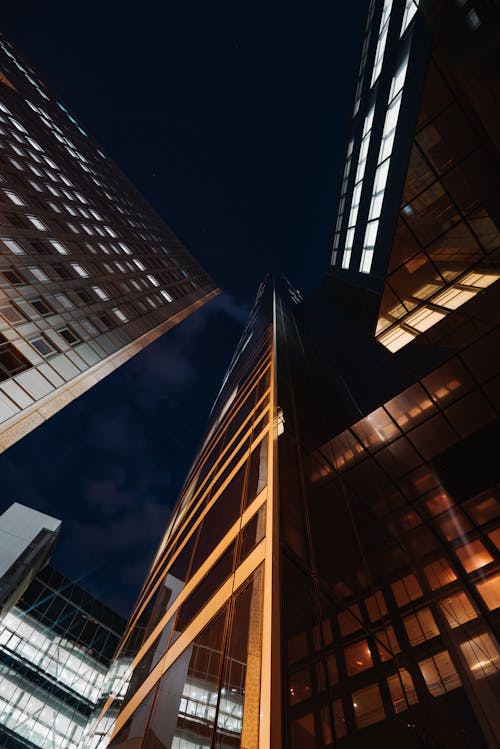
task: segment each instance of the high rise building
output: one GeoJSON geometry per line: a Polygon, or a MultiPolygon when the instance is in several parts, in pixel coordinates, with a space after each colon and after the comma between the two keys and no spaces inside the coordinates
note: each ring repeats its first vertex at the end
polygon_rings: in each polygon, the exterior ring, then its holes
{"type": "Polygon", "coordinates": [[[87,745],[85,738],[92,721],[93,712],[112,686],[115,679],[122,676],[126,666],[125,660],[116,661],[112,670],[107,670],[126,623],[119,616],[95,599],[82,588],[51,567],[46,567],[37,576],[11,611],[2,618],[0,629],[0,746],[7,749],[76,749],[87,745]]]}
{"type": "Polygon", "coordinates": [[[13,503],[0,517],[0,620],[16,602],[49,559],[60,530],[61,521],[18,503],[13,503]]]}
{"type": "MultiPolygon", "coordinates": [[[[497,454],[500,437],[500,283],[495,250],[500,246],[498,207],[499,172],[498,82],[500,22],[493,4],[473,2],[388,0],[370,3],[345,176],[342,188],[332,265],[320,290],[306,299],[280,274],[265,281],[212,411],[208,429],[128,624],[118,654],[136,635],[136,625],[149,611],[149,622],[131,666],[131,682],[108,738],[112,749],[295,749],[396,747],[493,749],[500,744],[500,649],[497,637],[500,614],[500,465],[497,454]]],[[[116,707],[111,694],[101,716],[116,707]]]]}
{"type": "Polygon", "coordinates": [[[0,449],[4,449],[78,396],[217,293],[213,282],[84,129],[4,37],[0,35],[0,449]]]}

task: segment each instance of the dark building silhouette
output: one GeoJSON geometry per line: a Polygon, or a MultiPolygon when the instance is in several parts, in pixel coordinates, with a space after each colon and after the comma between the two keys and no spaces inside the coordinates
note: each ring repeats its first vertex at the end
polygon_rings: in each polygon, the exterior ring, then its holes
{"type": "MultiPolygon", "coordinates": [[[[494,749],[500,743],[499,693],[500,541],[500,357],[498,251],[499,130],[498,125],[499,13],[494,3],[402,1],[372,2],[369,8],[332,256],[321,290],[306,299],[278,272],[265,279],[211,414],[208,431],[185,484],[120,646],[125,650],[146,615],[150,618],[132,665],[132,680],[109,738],[112,749],[289,748],[297,749],[390,747],[494,749]]],[[[115,708],[111,696],[101,718],[115,708]]]]}
{"type": "Polygon", "coordinates": [[[121,172],[4,37],[0,35],[0,451],[8,447],[218,293],[212,281],[121,172]]]}

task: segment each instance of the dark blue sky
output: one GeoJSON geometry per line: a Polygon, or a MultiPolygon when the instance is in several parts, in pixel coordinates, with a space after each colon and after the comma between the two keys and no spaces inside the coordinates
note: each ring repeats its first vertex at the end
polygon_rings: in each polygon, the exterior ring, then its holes
{"type": "Polygon", "coordinates": [[[52,562],[125,616],[135,598],[201,436],[210,409],[261,277],[276,262],[305,293],[319,285],[329,254],[334,222],[334,204],[343,159],[361,37],[365,1],[287,4],[166,2],[142,2],[129,11],[119,3],[58,3],[11,4],[2,9],[2,29],[168,223],[223,289],[223,294],[0,457],[0,511],[17,500],[62,518],[64,527],[52,562]]]}

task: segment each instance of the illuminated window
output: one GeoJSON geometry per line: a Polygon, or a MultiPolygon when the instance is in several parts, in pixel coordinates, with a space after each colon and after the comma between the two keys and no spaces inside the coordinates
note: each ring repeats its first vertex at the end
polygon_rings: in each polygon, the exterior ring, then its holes
{"type": "Polygon", "coordinates": [[[500,573],[499,573],[484,580],[476,584],[476,588],[485,602],[490,611],[500,607],[500,573]]]}
{"type": "Polygon", "coordinates": [[[371,81],[370,85],[373,86],[380,74],[382,67],[387,37],[388,29],[392,7],[392,0],[384,0],[377,44],[371,81]]]}
{"type": "Polygon", "coordinates": [[[430,693],[434,696],[438,696],[455,689],[461,686],[460,678],[450,657],[449,652],[445,650],[438,653],[432,657],[419,662],[419,666],[430,693]]]}
{"type": "Polygon", "coordinates": [[[395,713],[399,713],[408,710],[408,706],[417,703],[418,699],[410,673],[406,669],[402,668],[394,675],[387,678],[387,682],[389,689],[395,713]]]}
{"type": "Polygon", "coordinates": [[[85,268],[79,264],[75,263],[71,263],[71,266],[77,274],[81,277],[87,277],[90,275],[89,274],[85,268]]]}
{"type": "Polygon", "coordinates": [[[357,727],[362,728],[385,719],[385,714],[379,688],[376,684],[356,691],[352,694],[354,713],[357,727]]]}
{"type": "Polygon", "coordinates": [[[24,250],[15,240],[8,238],[3,238],[2,236],[1,240],[13,254],[25,254],[24,250]]]}
{"type": "Polygon", "coordinates": [[[109,299],[108,295],[101,287],[97,286],[93,286],[92,289],[99,298],[104,301],[109,299]]]}
{"type": "Polygon", "coordinates": [[[439,603],[440,607],[446,618],[449,626],[452,628],[458,627],[465,623],[474,619],[477,617],[477,613],[467,595],[463,592],[441,599],[439,603]]]}
{"type": "Polygon", "coordinates": [[[417,645],[439,634],[439,629],[429,608],[424,608],[404,618],[403,622],[411,645],[417,645]]]}
{"type": "Polygon", "coordinates": [[[414,574],[410,574],[395,582],[391,585],[396,602],[399,607],[403,606],[413,600],[417,599],[423,595],[421,588],[414,574]]]}
{"type": "Polygon", "coordinates": [[[455,551],[466,572],[470,573],[488,564],[493,561],[493,558],[480,541],[476,540],[458,548],[455,551]]]}
{"type": "Polygon", "coordinates": [[[23,200],[18,194],[13,191],[9,190],[5,190],[4,193],[5,191],[6,196],[10,199],[12,203],[19,206],[23,206],[26,204],[23,200]]]}
{"type": "Polygon", "coordinates": [[[496,676],[500,670],[500,654],[497,646],[489,634],[483,633],[460,645],[460,647],[465,657],[475,679],[480,679],[490,675],[496,676]]]}
{"type": "Polygon", "coordinates": [[[59,254],[68,254],[68,250],[63,243],[58,240],[49,239],[50,243],[59,254]]]}
{"type": "Polygon", "coordinates": [[[173,297],[165,290],[161,290],[161,294],[168,302],[172,302],[173,301],[173,297]]]}
{"type": "Polygon", "coordinates": [[[488,535],[491,540],[498,549],[500,549],[500,528],[498,528],[488,533],[488,535]]]}
{"type": "Polygon", "coordinates": [[[351,676],[372,667],[373,663],[371,653],[366,640],[361,641],[348,646],[347,646],[344,651],[347,670],[348,675],[351,676]]]}
{"type": "Polygon", "coordinates": [[[424,572],[426,577],[432,590],[434,590],[444,586],[452,582],[458,578],[446,560],[443,558],[424,566],[424,572]]]}
{"type": "Polygon", "coordinates": [[[117,308],[113,308],[113,311],[117,318],[122,322],[127,322],[128,318],[127,317],[121,310],[117,308]]]}
{"type": "Polygon", "coordinates": [[[48,281],[49,279],[48,277],[42,269],[37,266],[28,266],[28,268],[33,275],[34,275],[37,280],[44,282],[48,281]]]}
{"type": "Polygon", "coordinates": [[[400,647],[393,628],[391,624],[389,626],[375,634],[376,644],[380,659],[383,662],[390,660],[395,654],[400,652],[400,647]]]}

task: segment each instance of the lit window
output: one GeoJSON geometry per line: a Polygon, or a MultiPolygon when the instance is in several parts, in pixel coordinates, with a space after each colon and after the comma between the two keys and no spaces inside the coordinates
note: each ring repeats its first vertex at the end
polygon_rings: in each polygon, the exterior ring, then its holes
{"type": "Polygon", "coordinates": [[[168,302],[172,302],[173,301],[173,297],[165,290],[161,290],[161,294],[168,302]]]}
{"type": "Polygon", "coordinates": [[[392,7],[392,0],[384,0],[384,2],[380,24],[379,32],[372,75],[370,86],[374,84],[378,78],[381,72],[384,55],[387,38],[388,29],[392,7]]]}
{"type": "Polygon", "coordinates": [[[13,191],[9,190],[5,190],[5,192],[6,196],[10,199],[12,203],[19,206],[23,206],[26,204],[23,200],[18,194],[13,191]]]}
{"type": "Polygon", "coordinates": [[[494,610],[500,606],[500,574],[496,574],[476,584],[476,588],[485,602],[489,610],[494,610]]]}
{"type": "Polygon", "coordinates": [[[451,628],[455,628],[477,617],[477,613],[467,595],[463,592],[441,599],[439,604],[447,620],[448,624],[451,628]]]}
{"type": "Polygon", "coordinates": [[[421,588],[414,574],[410,574],[399,580],[394,582],[391,586],[396,602],[399,607],[403,606],[413,600],[417,599],[423,595],[421,588]]]}
{"type": "Polygon", "coordinates": [[[48,281],[49,279],[48,277],[42,269],[37,266],[28,266],[29,271],[34,275],[37,280],[44,282],[48,281]]]}
{"type": "Polygon", "coordinates": [[[48,230],[47,229],[46,225],[37,217],[32,215],[28,215],[27,217],[33,226],[39,230],[44,231],[48,230]]]}
{"type": "Polygon", "coordinates": [[[146,277],[150,282],[153,286],[159,286],[159,282],[158,281],[153,275],[149,274],[146,277]]]}
{"type": "Polygon", "coordinates": [[[494,560],[479,539],[458,548],[455,551],[466,572],[470,573],[488,564],[494,560]]]}
{"type": "Polygon", "coordinates": [[[9,238],[3,238],[2,236],[1,240],[13,254],[25,254],[24,249],[19,245],[17,241],[9,238]]]}
{"type": "Polygon", "coordinates": [[[48,183],[47,188],[51,194],[57,197],[60,197],[61,195],[58,189],[48,183]]]}
{"type": "Polygon", "coordinates": [[[113,311],[117,318],[122,322],[127,322],[128,318],[126,316],[121,310],[117,308],[113,308],[113,311]]]}
{"type": "Polygon", "coordinates": [[[77,214],[76,210],[70,205],[69,204],[65,204],[65,207],[68,213],[73,216],[76,216],[77,214]]]}
{"type": "Polygon", "coordinates": [[[434,696],[438,696],[455,689],[461,686],[460,678],[450,657],[449,653],[445,650],[432,657],[419,662],[419,666],[430,693],[434,696]]]}
{"type": "Polygon", "coordinates": [[[372,667],[373,663],[371,653],[366,640],[362,640],[361,642],[355,643],[346,647],[344,651],[347,671],[348,675],[351,676],[372,667]]]}
{"type": "Polygon", "coordinates": [[[352,696],[355,719],[357,728],[362,728],[385,719],[385,714],[379,688],[376,684],[353,692],[352,696]]]}
{"type": "Polygon", "coordinates": [[[457,576],[447,561],[443,558],[436,561],[425,566],[424,571],[426,577],[432,590],[434,590],[444,586],[456,580],[457,576]]]}
{"type": "Polygon", "coordinates": [[[68,254],[68,250],[63,243],[58,240],[49,239],[50,243],[59,254],[68,254]]]}
{"type": "Polygon", "coordinates": [[[416,704],[418,700],[411,675],[406,669],[403,668],[398,670],[398,674],[388,677],[387,682],[389,689],[395,713],[403,712],[409,709],[409,705],[416,704]]]}
{"type": "Polygon", "coordinates": [[[460,645],[462,652],[475,679],[480,679],[486,676],[496,676],[500,669],[500,655],[497,647],[489,634],[483,633],[460,645]]]}
{"type": "Polygon", "coordinates": [[[89,274],[85,268],[79,264],[75,263],[71,263],[71,265],[74,270],[79,276],[83,277],[87,277],[90,275],[89,274]]]}
{"type": "Polygon", "coordinates": [[[380,631],[375,634],[375,638],[378,652],[381,661],[384,662],[391,659],[396,654],[400,652],[400,647],[393,628],[391,624],[389,626],[380,631]]]}
{"type": "Polygon", "coordinates": [[[109,297],[106,293],[101,287],[97,286],[93,286],[92,289],[99,298],[104,301],[109,299],[109,297]]]}
{"type": "Polygon", "coordinates": [[[28,136],[26,139],[35,150],[42,152],[43,150],[43,148],[39,145],[37,141],[36,141],[32,138],[28,136]]]}
{"type": "Polygon", "coordinates": [[[424,608],[402,619],[411,645],[417,645],[425,641],[434,637],[439,634],[439,629],[429,608],[424,608]]]}

